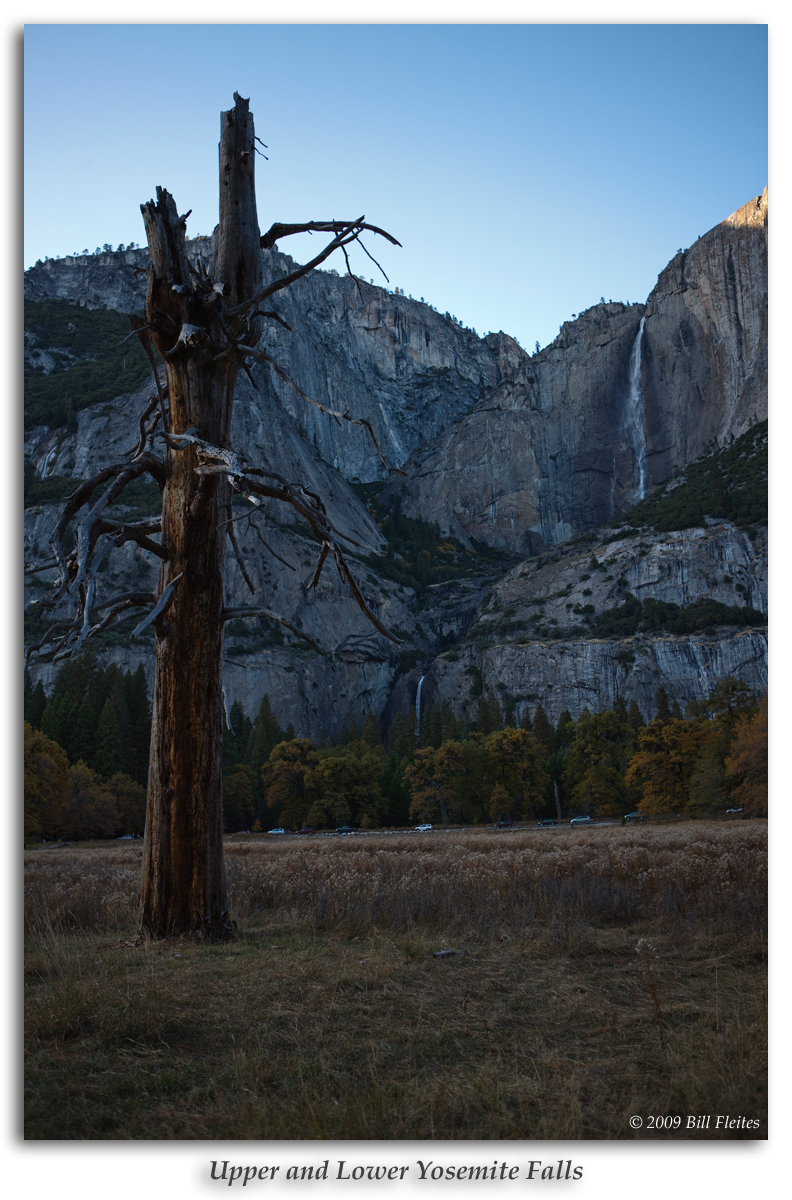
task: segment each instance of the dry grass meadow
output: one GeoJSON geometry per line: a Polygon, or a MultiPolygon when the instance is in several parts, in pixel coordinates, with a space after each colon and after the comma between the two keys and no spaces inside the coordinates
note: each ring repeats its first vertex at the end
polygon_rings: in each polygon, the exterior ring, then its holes
{"type": "Polygon", "coordinates": [[[121,843],[37,849],[26,853],[26,1137],[37,1139],[475,1139],[766,1138],[766,821],[655,826],[314,839],[228,841],[229,886],[240,938],[222,947],[182,940],[134,943],[140,847],[121,843]],[[685,1131],[686,1116],[710,1113],[760,1119],[754,1131],[685,1131]],[[654,1134],[628,1125],[632,1114],[681,1115],[683,1128],[654,1134]]]}

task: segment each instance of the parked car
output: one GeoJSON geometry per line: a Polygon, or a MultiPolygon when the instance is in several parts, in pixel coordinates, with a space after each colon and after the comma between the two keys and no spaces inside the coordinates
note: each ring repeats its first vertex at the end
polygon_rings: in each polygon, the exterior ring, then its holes
{"type": "Polygon", "coordinates": [[[554,819],[546,818],[537,822],[538,826],[553,826],[557,823],[554,819]]]}
{"type": "Polygon", "coordinates": [[[512,828],[514,827],[514,822],[510,820],[504,820],[496,823],[495,828],[499,829],[512,828]]]}
{"type": "Polygon", "coordinates": [[[357,832],[357,827],[352,827],[348,825],[343,825],[343,826],[336,828],[336,833],[342,835],[353,834],[357,832]]]}
{"type": "Polygon", "coordinates": [[[578,816],[571,819],[570,824],[573,826],[590,823],[592,818],[589,816],[578,816]]]}
{"type": "Polygon", "coordinates": [[[625,821],[639,821],[644,819],[643,815],[636,811],[629,814],[626,814],[624,818],[625,821]]]}
{"type": "Polygon", "coordinates": [[[742,806],[737,808],[731,808],[726,810],[727,815],[730,814],[737,814],[743,811],[742,806]]]}
{"type": "Polygon", "coordinates": [[[298,835],[306,835],[313,834],[314,832],[313,828],[309,827],[301,828],[297,832],[298,835]]]}
{"type": "Polygon", "coordinates": [[[275,828],[270,830],[269,829],[269,834],[276,835],[285,835],[286,831],[284,828],[275,828]]]}
{"type": "Polygon", "coordinates": [[[421,832],[432,831],[433,825],[429,823],[425,823],[420,825],[415,828],[414,832],[421,832]]]}

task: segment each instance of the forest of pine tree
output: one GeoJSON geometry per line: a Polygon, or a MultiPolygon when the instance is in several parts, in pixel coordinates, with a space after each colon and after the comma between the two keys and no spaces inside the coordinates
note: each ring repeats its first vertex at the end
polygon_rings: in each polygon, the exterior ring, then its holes
{"type": "MultiPolygon", "coordinates": [[[[224,824],[227,833],[310,826],[319,829],[348,823],[360,828],[404,828],[415,822],[474,825],[499,820],[565,819],[575,815],[618,817],[635,810],[647,816],[670,815],[705,816],[736,806],[753,815],[767,814],[767,704],[734,679],[719,682],[706,702],[690,702],[684,713],[660,685],[655,696],[655,716],[647,722],[635,701],[618,700],[612,710],[592,714],[586,709],[576,721],[565,710],[554,727],[539,703],[515,725],[515,697],[498,698],[491,689],[480,693],[473,722],[456,716],[446,701],[423,708],[419,730],[415,709],[397,714],[385,732],[370,711],[343,730],[335,742],[318,729],[313,738],[297,737],[292,726],[282,729],[266,694],[253,718],[234,702],[223,744],[224,824]]],[[[114,664],[102,669],[91,652],[63,665],[48,697],[41,683],[25,687],[25,837],[31,839],[115,837],[143,832],[151,712],[143,669],[122,673],[114,664]]]]}

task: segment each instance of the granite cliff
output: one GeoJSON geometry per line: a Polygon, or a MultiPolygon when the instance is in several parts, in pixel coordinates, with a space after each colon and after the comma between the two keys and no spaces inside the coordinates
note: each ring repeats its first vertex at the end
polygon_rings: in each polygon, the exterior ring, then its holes
{"type": "MultiPolygon", "coordinates": [[[[273,356],[309,396],[369,420],[388,459],[408,473],[387,485],[382,499],[450,534],[476,568],[416,593],[376,565],[386,546],[382,531],[351,482],[381,480],[385,473],[367,435],[309,407],[264,366],[239,383],[232,440],[255,463],[311,485],[323,496],[338,528],[359,543],[356,575],[376,614],[404,640],[398,648],[374,632],[339,579],[326,567],[318,594],[305,591],[317,547],[281,506],[270,502],[260,534],[292,570],[271,557],[252,528],[239,521],[238,538],[256,594],[329,650],[323,657],[265,624],[228,626],[225,688],[228,705],[238,698],[251,714],[267,691],[280,721],[303,733],[336,733],[370,708],[380,717],[410,707],[420,675],[425,675],[424,699],[445,698],[462,712],[482,687],[510,696],[520,710],[541,701],[550,715],[635,698],[648,716],[659,682],[680,702],[706,694],[714,679],[733,673],[757,689],[767,682],[765,630],[726,626],[683,634],[647,631],[616,638],[599,636],[593,622],[629,597],[686,606],[705,598],[766,612],[766,538],[722,521],[675,532],[619,536],[612,523],[708,447],[727,443],[767,416],[766,191],[672,260],[644,305],[598,304],[563,326],[553,344],[531,356],[503,332],[482,338],[426,304],[363,282],[362,299],[353,280],[316,270],[278,297],[278,313],[294,332],[273,322],[264,339],[273,356]],[[510,552],[509,562],[474,561],[479,542],[510,552]],[[584,547],[572,540],[584,530],[595,540],[584,547]]],[[[86,476],[127,449],[152,383],[105,403],[80,408],[68,426],[36,425],[26,433],[25,457],[41,481],[86,476]]],[[[135,248],[40,263],[25,274],[26,300],[64,299],[90,310],[140,311],[147,251],[135,248]]],[[[118,585],[154,586],[156,559],[128,543],[113,569],[118,585]]],[[[40,502],[26,509],[26,561],[42,561],[57,509],[40,502]]],[[[152,642],[103,644],[100,655],[123,666],[152,665],[152,642]]],[[[57,347],[26,336],[26,360],[44,375],[64,360],[57,347]]],[[[228,601],[246,604],[250,594],[230,547],[225,571],[228,601]]],[[[38,628],[35,602],[45,596],[46,571],[28,589],[31,639],[38,628]]],[[[269,276],[287,274],[293,261],[277,250],[262,251],[269,276]]],[[[209,238],[190,243],[192,257],[210,258],[209,238]]],[[[30,672],[48,686],[56,668],[41,663],[30,672]]]]}
{"type": "Polygon", "coordinates": [[[471,412],[414,451],[406,465],[407,481],[393,481],[406,512],[420,514],[457,534],[530,553],[625,514],[651,488],[663,482],[712,443],[722,444],[767,417],[767,190],[675,257],[662,273],[645,305],[599,304],[565,324],[551,346],[515,362],[513,371],[471,412]]]}

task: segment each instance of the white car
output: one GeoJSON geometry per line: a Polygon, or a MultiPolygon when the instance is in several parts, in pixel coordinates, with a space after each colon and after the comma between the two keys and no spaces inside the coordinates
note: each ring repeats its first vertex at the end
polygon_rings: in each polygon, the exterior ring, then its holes
{"type": "Polygon", "coordinates": [[[269,831],[268,830],[269,834],[276,835],[285,835],[285,828],[274,828],[269,831]]]}
{"type": "Polygon", "coordinates": [[[433,825],[428,823],[426,824],[421,824],[415,828],[415,832],[421,832],[432,831],[433,825]]]}
{"type": "Polygon", "coordinates": [[[591,822],[591,816],[578,816],[570,820],[570,825],[575,826],[575,825],[586,824],[591,822]]]}

